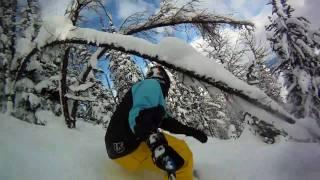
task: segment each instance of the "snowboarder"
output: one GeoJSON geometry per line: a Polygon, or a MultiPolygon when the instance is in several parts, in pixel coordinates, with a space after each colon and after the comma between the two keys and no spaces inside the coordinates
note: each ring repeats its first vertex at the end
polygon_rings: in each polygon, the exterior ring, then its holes
{"type": "Polygon", "coordinates": [[[165,98],[167,97],[170,86],[170,78],[164,69],[160,66],[153,66],[148,72],[145,80],[140,81],[133,85],[131,89],[126,94],[118,106],[111,119],[105,137],[106,148],[109,158],[113,160],[129,171],[144,170],[158,171],[163,170],[168,174],[168,178],[173,176],[180,180],[189,180],[193,179],[193,156],[187,144],[182,140],[161,131],[160,129],[168,131],[172,133],[183,134],[194,137],[204,144],[207,140],[207,135],[201,131],[182,124],[167,114],[165,110],[165,98]]]}

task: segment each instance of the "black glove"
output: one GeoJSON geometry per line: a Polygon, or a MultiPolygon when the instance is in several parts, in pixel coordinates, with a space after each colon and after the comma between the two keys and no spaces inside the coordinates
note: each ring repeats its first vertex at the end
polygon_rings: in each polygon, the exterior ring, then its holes
{"type": "Polygon", "coordinates": [[[191,136],[193,137],[202,143],[206,143],[208,139],[207,135],[203,132],[194,128],[189,127],[189,129],[188,129],[186,134],[187,136],[191,136]]]}

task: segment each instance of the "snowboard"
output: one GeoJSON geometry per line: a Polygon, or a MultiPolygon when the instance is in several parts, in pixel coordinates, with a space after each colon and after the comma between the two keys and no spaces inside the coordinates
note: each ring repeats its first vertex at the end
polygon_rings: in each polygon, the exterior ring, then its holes
{"type": "MultiPolygon", "coordinates": [[[[193,180],[200,180],[199,176],[199,172],[196,170],[194,170],[193,173],[193,180]]],[[[176,180],[176,179],[174,175],[168,175],[168,179],[171,180],[176,180]]]]}

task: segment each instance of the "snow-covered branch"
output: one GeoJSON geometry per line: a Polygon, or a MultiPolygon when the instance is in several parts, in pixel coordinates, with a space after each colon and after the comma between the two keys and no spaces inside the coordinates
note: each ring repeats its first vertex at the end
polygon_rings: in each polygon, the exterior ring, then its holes
{"type": "Polygon", "coordinates": [[[73,85],[69,86],[70,90],[74,92],[78,92],[85,91],[94,86],[96,84],[93,82],[87,82],[89,83],[79,85],[77,86],[78,85],[73,85]]]}
{"type": "Polygon", "coordinates": [[[69,99],[80,101],[89,101],[93,102],[97,100],[95,99],[86,97],[71,95],[73,94],[65,94],[65,98],[66,97],[69,99]]]}
{"type": "MultiPolygon", "coordinates": [[[[123,26],[121,25],[119,33],[121,34],[130,35],[147,31],[162,27],[173,26],[177,26],[183,24],[191,24],[198,27],[198,28],[203,29],[202,27],[214,27],[220,24],[226,24],[238,27],[251,27],[255,26],[251,22],[238,20],[230,17],[224,16],[220,16],[215,14],[209,13],[203,10],[198,10],[194,9],[194,5],[197,1],[192,0],[181,7],[177,7],[169,2],[162,2],[160,9],[157,13],[151,16],[147,19],[143,19],[142,22],[137,22],[141,15],[137,14],[131,16],[127,18],[123,25],[130,24],[127,26],[123,26]]],[[[88,74],[92,69],[96,69],[97,60],[109,49],[105,48],[98,48],[96,52],[92,54],[89,66],[85,67],[81,74],[81,80],[84,82],[88,74]]],[[[115,32],[111,18],[109,18],[112,27],[109,32],[115,32]]]]}
{"type": "MultiPolygon", "coordinates": [[[[289,114],[279,105],[258,88],[251,86],[235,77],[220,65],[200,54],[188,44],[175,38],[166,38],[158,44],[154,44],[142,39],[130,36],[103,32],[85,28],[79,28],[72,26],[70,21],[64,20],[60,18],[55,18],[47,23],[51,27],[43,27],[41,31],[41,38],[37,39],[37,47],[40,49],[58,44],[72,43],[83,44],[88,44],[107,48],[129,53],[145,58],[181,72],[190,77],[209,84],[226,92],[237,96],[246,101],[272,113],[291,123],[295,122],[293,117],[289,114]],[[67,24],[59,25],[62,21],[67,24]]],[[[28,57],[31,55],[26,55],[23,57],[28,57]]]]}

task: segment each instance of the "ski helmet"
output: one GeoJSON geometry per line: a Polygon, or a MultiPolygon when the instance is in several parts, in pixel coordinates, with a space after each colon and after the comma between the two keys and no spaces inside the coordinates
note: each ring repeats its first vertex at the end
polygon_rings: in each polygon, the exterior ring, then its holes
{"type": "Polygon", "coordinates": [[[170,87],[170,79],[164,68],[158,65],[151,67],[148,71],[146,77],[147,79],[152,78],[158,79],[161,82],[159,83],[163,83],[166,87],[168,90],[170,87]]]}

